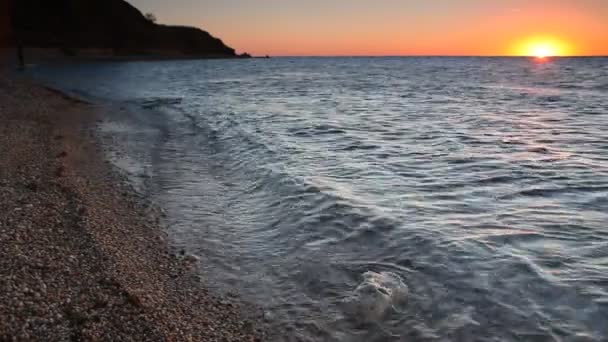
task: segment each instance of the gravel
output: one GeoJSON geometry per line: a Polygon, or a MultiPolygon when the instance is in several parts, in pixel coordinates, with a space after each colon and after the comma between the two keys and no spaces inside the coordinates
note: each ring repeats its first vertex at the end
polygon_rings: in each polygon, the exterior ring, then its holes
{"type": "Polygon", "coordinates": [[[203,290],[188,258],[176,258],[154,211],[139,199],[104,159],[91,133],[98,112],[94,106],[71,99],[59,93],[36,85],[20,77],[0,74],[0,341],[264,341],[264,327],[258,320],[248,318],[243,307],[203,290]]]}

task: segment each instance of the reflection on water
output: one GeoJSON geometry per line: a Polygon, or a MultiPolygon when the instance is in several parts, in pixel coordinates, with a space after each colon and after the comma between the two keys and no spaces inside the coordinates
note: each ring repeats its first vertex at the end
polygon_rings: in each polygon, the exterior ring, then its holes
{"type": "Polygon", "coordinates": [[[210,61],[98,64],[37,71],[37,75],[65,89],[110,104],[114,108],[99,129],[113,160],[131,174],[134,181],[167,210],[169,230],[177,245],[201,256],[201,271],[209,286],[239,291],[245,299],[261,305],[282,330],[279,340],[384,341],[388,340],[535,341],[600,341],[608,339],[608,212],[608,59],[552,59],[540,64],[528,59],[472,58],[289,58],[268,60],[210,61]]]}

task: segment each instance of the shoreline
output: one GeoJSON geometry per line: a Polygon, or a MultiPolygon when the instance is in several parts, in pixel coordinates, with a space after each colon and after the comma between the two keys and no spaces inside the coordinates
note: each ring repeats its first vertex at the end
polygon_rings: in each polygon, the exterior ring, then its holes
{"type": "Polygon", "coordinates": [[[173,252],[154,207],[142,200],[104,157],[93,133],[99,110],[91,105],[25,79],[3,73],[0,78],[0,158],[0,254],[0,340],[84,340],[259,341],[264,339],[265,329],[258,318],[248,318],[245,308],[208,292],[202,287],[194,270],[194,259],[173,252]]]}
{"type": "MultiPolygon", "coordinates": [[[[154,51],[146,53],[118,54],[111,49],[79,49],[72,55],[68,55],[60,49],[54,48],[36,48],[28,47],[24,49],[25,61],[26,65],[47,64],[45,65],[62,64],[85,63],[105,62],[103,63],[122,62],[147,62],[170,61],[207,60],[216,60],[220,59],[237,60],[260,58],[251,56],[237,55],[199,54],[201,55],[191,54],[168,53],[161,51],[154,51]]],[[[16,65],[16,49],[9,47],[0,48],[0,56],[16,65]]]]}

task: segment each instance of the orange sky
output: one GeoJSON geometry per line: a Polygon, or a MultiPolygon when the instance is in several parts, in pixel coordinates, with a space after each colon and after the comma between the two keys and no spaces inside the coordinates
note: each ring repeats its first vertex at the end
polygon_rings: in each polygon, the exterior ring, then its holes
{"type": "Polygon", "coordinates": [[[246,51],[256,55],[478,55],[502,55],[529,54],[531,41],[558,44],[557,54],[578,55],[608,55],[608,0],[336,0],[129,0],[144,12],[154,12],[163,23],[195,25],[204,28],[241,52],[246,51]]]}

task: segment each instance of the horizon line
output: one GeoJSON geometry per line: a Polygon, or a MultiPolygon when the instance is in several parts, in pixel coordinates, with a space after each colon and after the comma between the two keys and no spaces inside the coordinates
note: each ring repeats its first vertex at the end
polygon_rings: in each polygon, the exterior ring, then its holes
{"type": "MultiPolygon", "coordinates": [[[[408,55],[342,55],[338,54],[334,55],[288,55],[290,54],[282,55],[281,54],[275,55],[263,55],[265,54],[257,55],[257,54],[253,57],[265,57],[267,56],[276,58],[291,57],[299,57],[308,58],[312,57],[327,58],[343,57],[348,58],[369,58],[376,57],[374,58],[407,57],[422,57],[427,58],[431,57],[456,58],[538,58],[538,56],[528,56],[520,55],[522,56],[504,55],[422,55],[424,54],[418,55],[414,54],[408,55]]],[[[550,56],[545,57],[546,59],[563,58],[608,58],[608,54],[604,55],[584,55],[550,56]]]]}

